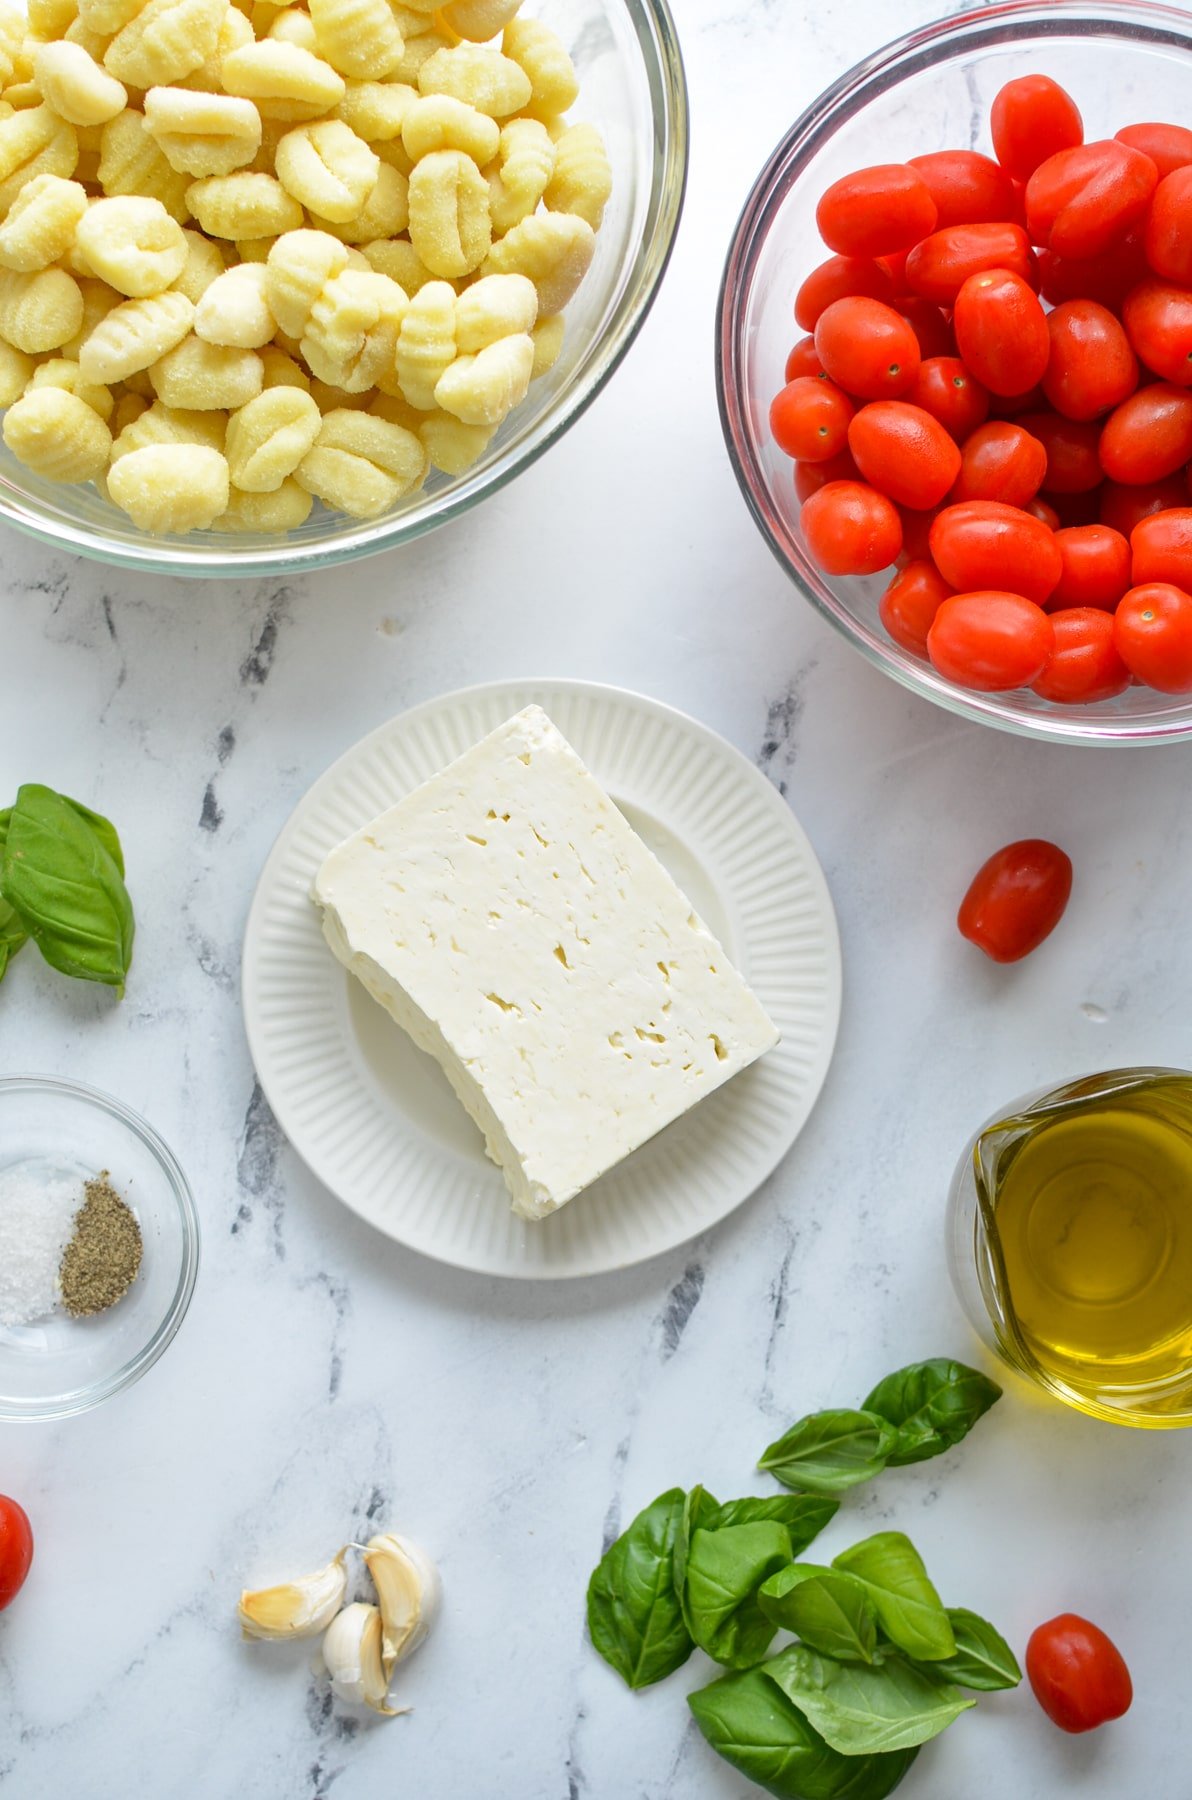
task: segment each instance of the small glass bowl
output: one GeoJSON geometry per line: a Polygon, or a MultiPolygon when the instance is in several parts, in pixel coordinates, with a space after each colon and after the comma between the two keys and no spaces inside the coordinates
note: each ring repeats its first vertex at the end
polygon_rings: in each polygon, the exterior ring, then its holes
{"type": "Polygon", "coordinates": [[[37,1324],[0,1328],[0,1421],[46,1421],[84,1412],[136,1381],[164,1352],[184,1318],[195,1285],[199,1256],[199,1225],[187,1179],[167,1146],[145,1121],[113,1097],[77,1083],[49,1076],[0,1076],[0,1170],[32,1160],[82,1181],[104,1171],[135,1214],[144,1240],[141,1267],[129,1291],[106,1312],[75,1320],[60,1312],[37,1324]]]}
{"type": "Polygon", "coordinates": [[[1192,21],[1186,12],[1145,0],[1003,0],[909,34],[845,73],[799,118],[771,156],[747,201],[730,249],[721,290],[717,334],[717,377],[722,424],[731,460],[755,521],[799,592],[874,664],[906,687],[967,718],[1034,737],[1088,744],[1169,742],[1192,734],[1192,700],[1136,687],[1097,705],[1059,706],[1029,692],[981,694],[959,688],[887,638],[876,608],[890,577],[826,578],[812,562],[800,537],[791,462],[770,439],[768,407],[783,383],[784,361],[800,332],[793,319],[794,294],[805,275],[827,255],[815,225],[815,205],[828,184],[857,168],[951,147],[989,149],[988,120],[991,101],[1005,81],[1034,71],[1049,74],[1071,91],[1082,112],[1088,139],[1107,137],[1131,119],[1185,119],[1192,72],[1192,21]]]}

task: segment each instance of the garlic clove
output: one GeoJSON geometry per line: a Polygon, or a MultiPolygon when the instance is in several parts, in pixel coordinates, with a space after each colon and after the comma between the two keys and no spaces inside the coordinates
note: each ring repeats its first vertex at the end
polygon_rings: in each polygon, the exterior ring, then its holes
{"type": "Polygon", "coordinates": [[[374,1535],[362,1553],[377,1590],[382,1624],[382,1651],[384,1671],[390,1678],[396,1665],[413,1653],[427,1637],[437,1615],[441,1597],[441,1585],[436,1565],[419,1545],[397,1534],[374,1535]]]}
{"type": "Polygon", "coordinates": [[[242,1592],[238,1609],[243,1635],[251,1639],[284,1640],[314,1636],[326,1628],[342,1606],[346,1590],[345,1547],[323,1568],[298,1580],[259,1590],[242,1592]]]}
{"type": "Polygon", "coordinates": [[[397,1710],[388,1705],[388,1680],[382,1664],[382,1624],[380,1610],[371,1603],[354,1602],[342,1610],[332,1621],[323,1640],[322,1653],[333,1691],[343,1701],[363,1704],[386,1716],[394,1716],[397,1710]]]}

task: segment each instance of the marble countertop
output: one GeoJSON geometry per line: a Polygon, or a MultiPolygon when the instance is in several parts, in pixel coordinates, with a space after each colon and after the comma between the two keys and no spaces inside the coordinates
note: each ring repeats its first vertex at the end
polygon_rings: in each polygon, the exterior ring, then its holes
{"type": "MultiPolygon", "coordinates": [[[[712,306],[725,243],[754,172],[795,112],[864,48],[939,11],[939,1],[824,0],[681,0],[695,126],[689,205],[662,298],[613,386],[550,456],[463,521],[405,550],[303,581],[219,586],[153,581],[66,559],[5,532],[0,786],[45,779],[112,814],[120,824],[141,920],[135,977],[124,1005],[21,958],[0,993],[0,1068],[68,1073],[115,1092],[157,1124],[191,1175],[204,1227],[203,1267],[190,1315],[170,1352],[135,1389],[59,1427],[0,1429],[0,1487],[28,1505],[40,1551],[22,1601],[0,1620],[0,1793],[13,1799],[362,1800],[390,1792],[437,1800],[745,1800],[748,1785],[704,1748],[685,1710],[698,1665],[643,1697],[630,1696],[585,1643],[582,1592],[604,1536],[667,1485],[704,1481],[721,1495],[758,1490],[757,1451],[805,1409],[856,1401],[887,1369],[932,1353],[981,1357],[946,1279],[942,1219],[950,1169],[971,1127],[1006,1098],[1051,1079],[1130,1062],[1188,1063],[1188,751],[1094,752],[1033,745],[959,722],[885,681],[802,605],[760,542],[736,490],[717,428],[710,353],[712,306]],[[771,1182],[722,1227],[683,1250],[620,1276],[560,1287],[478,1280],[407,1255],[347,1214],[288,1151],[255,1084],[238,1011],[239,948],[250,894],[272,838],[311,780],[364,731],[414,702],[476,680],[534,674],[585,676],[638,689],[694,713],[745,750],[788,797],[820,853],[840,912],[846,1000],[837,1056],[810,1126],[771,1182]],[[448,1598],[440,1629],[400,1682],[412,1716],[380,1723],[333,1706],[306,1649],[242,1646],[231,1613],[241,1582],[284,1577],[379,1524],[407,1530],[440,1558],[448,1598]],[[998,972],[960,942],[951,919],[970,872],[996,844],[1033,833],[1061,838],[1078,869],[1070,915],[1044,955],[998,972]]],[[[888,1524],[912,1532],[946,1596],[993,1616],[1019,1650],[1037,1621],[1073,1607],[1109,1627],[1132,1664],[1138,1697],[1129,1718],[1087,1741],[1055,1733],[1026,1694],[993,1697],[925,1752],[902,1791],[916,1800],[1102,1800],[1187,1793],[1187,1437],[1116,1431],[1043,1404],[1009,1382],[1006,1398],[966,1444],[943,1460],[893,1473],[848,1501],[826,1547],[888,1524]]]]}

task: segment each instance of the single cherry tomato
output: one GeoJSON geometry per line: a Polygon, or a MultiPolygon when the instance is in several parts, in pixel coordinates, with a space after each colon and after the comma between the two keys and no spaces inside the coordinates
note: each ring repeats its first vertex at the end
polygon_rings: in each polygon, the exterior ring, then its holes
{"type": "Polygon", "coordinates": [[[1090,704],[1123,692],[1130,684],[1131,676],[1116,647],[1113,614],[1093,607],[1071,607],[1049,612],[1055,635],[1053,652],[1042,674],[1031,684],[1034,692],[1044,699],[1061,704],[1090,704]]]}
{"type": "Polygon", "coordinates": [[[834,255],[819,265],[804,279],[797,293],[794,306],[795,320],[802,330],[811,333],[823,311],[836,300],[856,296],[864,296],[892,303],[896,294],[895,284],[887,267],[872,257],[834,255]]]}
{"type": "Polygon", "coordinates": [[[1119,653],[1133,675],[1152,688],[1165,693],[1183,693],[1192,690],[1192,595],[1169,583],[1153,582],[1132,587],[1121,600],[1114,616],[1115,642],[1119,653]]]}
{"type": "Polygon", "coordinates": [[[844,255],[877,257],[909,248],[935,228],[936,206],[924,178],[907,164],[884,164],[865,168],[846,176],[827,187],[816,208],[816,222],[825,243],[832,250],[844,255]]]}
{"type": "Polygon", "coordinates": [[[1026,503],[1025,510],[1043,523],[1053,532],[1057,532],[1061,529],[1062,521],[1056,508],[1039,496],[1035,496],[1032,500],[1026,503]]]}
{"type": "Polygon", "coordinates": [[[937,208],[936,229],[981,222],[998,222],[1018,218],[1012,179],[998,163],[974,150],[948,150],[909,158],[909,166],[917,170],[927,184],[937,208]]]}
{"type": "Polygon", "coordinates": [[[1061,303],[1045,318],[1051,345],[1049,359],[1042,381],[1043,390],[1053,408],[1066,418],[1082,421],[1094,419],[1126,399],[1138,386],[1138,365],[1126,329],[1112,312],[1093,300],[1077,299],[1061,303]]]}
{"type": "Polygon", "coordinates": [[[963,442],[985,419],[989,409],[989,396],[960,359],[953,355],[926,358],[921,364],[915,383],[905,396],[910,402],[928,412],[940,422],[954,439],[963,442]]]}
{"type": "Polygon", "coordinates": [[[930,560],[918,559],[910,562],[896,575],[879,603],[879,616],[890,637],[901,647],[921,657],[926,657],[928,633],[940,606],[953,592],[930,560]]]}
{"type": "Polygon", "coordinates": [[[24,1584],[33,1558],[33,1537],[29,1520],[23,1508],[13,1499],[0,1494],[0,1612],[10,1604],[24,1584]]]}
{"type": "Polygon", "coordinates": [[[1124,127],[1114,134],[1117,139],[1146,154],[1155,164],[1161,179],[1174,170],[1192,163],[1192,130],[1176,125],[1158,122],[1143,122],[1124,127]]]}
{"type": "Polygon", "coordinates": [[[1088,258],[1104,252],[1144,214],[1158,183],[1158,171],[1147,155],[1115,139],[1082,144],[1059,152],[1042,163],[1029,178],[1026,194],[1027,228],[1032,241],[1063,257],[1088,258]]]}
{"type": "Polygon", "coordinates": [[[1133,1691],[1130,1673],[1118,1649],[1101,1629],[1076,1614],[1064,1613],[1037,1627],[1028,1641],[1025,1660],[1030,1686],[1047,1717],[1063,1731],[1075,1734],[1090,1730],[1123,1715],[1131,1706],[1133,1691]]]}
{"type": "Polygon", "coordinates": [[[821,314],[814,333],[815,348],[828,375],[849,393],[865,399],[896,398],[914,385],[921,359],[915,332],[893,307],[867,297],[849,297],[834,302],[821,314]]]}
{"type": "Polygon", "coordinates": [[[1008,269],[1032,285],[1037,278],[1037,265],[1026,231],[1018,224],[993,222],[950,226],[921,240],[907,258],[906,278],[912,292],[939,305],[952,306],[964,282],[973,275],[991,269],[1008,269]]]}
{"type": "Polygon", "coordinates": [[[1140,521],[1134,528],[1130,536],[1131,564],[1131,586],[1152,582],[1171,583],[1192,593],[1192,507],[1185,506],[1158,512],[1140,521]]]}
{"type": "Polygon", "coordinates": [[[1019,414],[1016,422],[1044,445],[1048,461],[1042,489],[1049,495],[1069,495],[1090,492],[1098,487],[1103,477],[1099,456],[1100,428],[1096,421],[1073,421],[1054,413],[1029,411],[1019,414]]]}
{"type": "Polygon", "coordinates": [[[797,496],[802,503],[829,482],[848,481],[861,481],[861,475],[847,447],[835,456],[821,462],[796,462],[794,472],[794,488],[797,496]]]}
{"type": "Polygon", "coordinates": [[[1083,124],[1077,106],[1063,88],[1046,75],[1034,74],[1008,81],[994,98],[991,110],[991,127],[995,153],[1000,164],[1016,179],[1026,182],[1039,164],[1057,152],[1080,144],[1083,139],[1083,124]]]}
{"type": "Polygon", "coordinates": [[[900,551],[902,539],[901,521],[895,505],[885,496],[861,482],[836,481],[822,487],[804,502],[800,523],[811,558],[828,574],[872,574],[893,564],[900,551]]]}
{"type": "Polygon", "coordinates": [[[954,483],[961,465],[960,451],[943,426],[927,411],[903,401],[878,401],[865,406],[855,413],[847,429],[848,445],[866,480],[899,504],[925,511],[938,504],[954,483]]]}
{"type": "Polygon", "coordinates": [[[974,877],[960,905],[957,922],[961,934],[997,963],[1019,961],[1036,949],[1055,928],[1067,907],[1072,885],[1072,863],[1064,851],[1045,839],[1026,839],[1002,847],[985,862],[974,877]]]}
{"type": "Polygon", "coordinates": [[[1054,632],[1049,618],[1039,605],[1017,593],[997,590],[959,592],[941,603],[928,633],[928,655],[938,672],[959,685],[983,691],[1002,691],[1030,685],[1043,671],[1053,650],[1054,632]]]}
{"type": "Polygon", "coordinates": [[[1131,546],[1121,532],[1099,522],[1086,525],[1060,528],[1054,535],[1062,557],[1062,573],[1048,604],[1054,615],[1055,608],[1099,608],[1111,614],[1131,583],[1131,546]]]}
{"type": "Polygon", "coordinates": [[[849,398],[828,379],[814,376],[800,376],[786,385],[774,399],[769,413],[771,432],[780,449],[793,458],[803,461],[821,461],[836,456],[848,443],[848,429],[854,410],[849,398]]]}
{"type": "Polygon", "coordinates": [[[1111,413],[1102,428],[1099,453],[1103,472],[1112,480],[1138,485],[1156,482],[1173,473],[1192,456],[1192,393],[1169,383],[1155,383],[1136,391],[1111,413]]]}
{"type": "Polygon", "coordinates": [[[1122,320],[1131,345],[1142,362],[1160,378],[1181,386],[1192,385],[1192,294],[1181,287],[1152,278],[1142,282],[1127,295],[1123,304],[1122,320]]]}
{"type": "Polygon", "coordinates": [[[1146,259],[1152,271],[1160,277],[1184,286],[1192,286],[1192,166],[1173,170],[1159,182],[1152,197],[1144,234],[1146,259]]]}
{"type": "Polygon", "coordinates": [[[1061,258],[1048,249],[1041,252],[1038,261],[1040,291],[1043,297],[1054,305],[1073,299],[1091,299],[1117,312],[1131,288],[1149,275],[1141,229],[1136,229],[1117,241],[1098,256],[1082,259],[1061,258]]]}
{"type": "MultiPolygon", "coordinates": [[[[1062,556],[1047,525],[1020,508],[991,501],[968,501],[942,508],[930,532],[930,552],[943,577],[960,593],[989,588],[1017,593],[1041,605],[1049,598],[1062,573],[1062,556]]],[[[1035,671],[1023,680],[1033,680],[1035,671]]]]}
{"type": "Polygon", "coordinates": [[[950,497],[955,502],[966,500],[993,500],[1024,508],[1041,487],[1047,468],[1047,452],[1041,443],[1018,425],[1007,421],[991,421],[977,428],[964,442],[961,453],[961,467],[950,497]]]}
{"type": "Polygon", "coordinates": [[[951,328],[940,308],[935,303],[912,296],[903,296],[895,302],[896,309],[915,332],[922,359],[955,355],[955,343],[951,328]]]}
{"type": "Polygon", "coordinates": [[[801,376],[825,377],[825,372],[815,351],[813,336],[805,336],[796,342],[788,356],[784,372],[784,379],[788,383],[801,376]]]}
{"type": "Polygon", "coordinates": [[[1105,480],[1098,492],[1098,516],[1101,523],[1108,525],[1129,539],[1136,524],[1142,519],[1158,512],[1187,505],[1188,489],[1182,472],[1153,484],[1127,485],[1105,480]]]}
{"type": "Polygon", "coordinates": [[[959,353],[979,381],[994,394],[1010,395],[1022,392],[1039,382],[1047,366],[1050,345],[1047,320],[1036,294],[1021,277],[1007,270],[995,269],[974,274],[962,285],[955,303],[953,322],[959,353]]]}

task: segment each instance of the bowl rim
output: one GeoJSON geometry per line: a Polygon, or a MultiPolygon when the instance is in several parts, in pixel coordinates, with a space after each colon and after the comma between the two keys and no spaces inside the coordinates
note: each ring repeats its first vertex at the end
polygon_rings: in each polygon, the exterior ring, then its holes
{"type": "Polygon", "coordinates": [[[109,1377],[51,1398],[25,1402],[0,1394],[0,1423],[41,1423],[81,1414],[136,1382],[162,1356],[185,1317],[196,1283],[200,1257],[200,1226],[192,1192],[183,1170],[167,1144],[146,1120],[116,1097],[84,1083],[50,1074],[0,1075],[0,1099],[10,1093],[41,1093],[87,1104],[117,1120],[144,1144],[160,1167],[178,1209],[182,1230],[181,1266],[171,1302],[146,1344],[109,1377]]]}
{"type": "Polygon", "coordinates": [[[357,520],[335,541],[294,542],[288,534],[265,546],[248,549],[205,549],[203,538],[159,539],[143,534],[130,543],[109,543],[90,526],[64,520],[48,521],[32,499],[0,489],[0,521],[57,550],[116,567],[183,578],[228,579],[308,573],[345,564],[418,539],[507,487],[518,475],[535,464],[586,412],[619,368],[650,313],[673,254],[687,191],[690,145],[689,91],[680,43],[669,0],[618,0],[643,55],[651,98],[655,170],[649,198],[653,224],[635,248],[636,277],[620,299],[587,373],[561,391],[524,445],[486,469],[456,477],[426,506],[390,520],[357,520]]]}
{"type": "Polygon", "coordinates": [[[864,100],[944,56],[952,44],[1011,41],[1027,23],[1039,26],[1039,36],[1058,36],[1082,21],[1108,35],[1136,25],[1135,35],[1192,51],[1192,15],[1160,0],[997,0],[916,28],[890,41],[851,66],[811,102],[775,146],[749,192],[734,228],[720,283],[715,316],[715,383],[721,428],[736,481],[767,546],[799,594],[872,665],[910,691],[966,719],[1029,738],[1070,745],[1170,745],[1192,735],[1192,695],[1182,712],[1133,716],[1107,713],[1095,723],[1059,711],[1044,714],[1017,707],[1009,695],[962,690],[892,643],[869,639],[809,563],[805,570],[793,562],[768,500],[768,482],[753,450],[743,408],[743,316],[736,303],[772,221],[772,213],[790,185],[789,169],[797,153],[806,158],[833,135],[838,111],[850,95],[864,100]]]}

